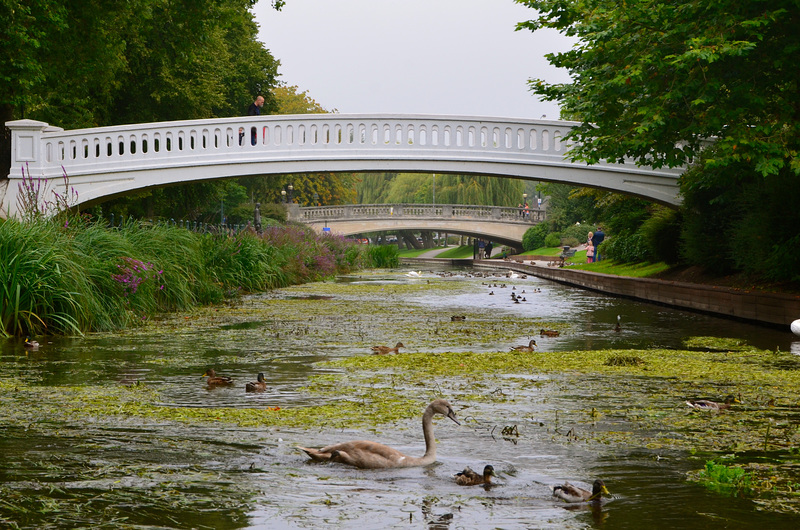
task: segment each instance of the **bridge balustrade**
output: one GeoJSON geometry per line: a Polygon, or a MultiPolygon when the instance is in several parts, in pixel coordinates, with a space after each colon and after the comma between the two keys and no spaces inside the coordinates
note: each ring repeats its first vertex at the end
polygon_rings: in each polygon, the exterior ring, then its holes
{"type": "Polygon", "coordinates": [[[534,224],[545,220],[545,211],[537,209],[530,210],[526,212],[519,208],[511,207],[473,205],[434,204],[364,204],[360,205],[327,206],[319,207],[305,207],[299,208],[299,221],[308,222],[323,220],[350,219],[384,219],[394,217],[433,218],[461,218],[503,221],[534,224]]]}

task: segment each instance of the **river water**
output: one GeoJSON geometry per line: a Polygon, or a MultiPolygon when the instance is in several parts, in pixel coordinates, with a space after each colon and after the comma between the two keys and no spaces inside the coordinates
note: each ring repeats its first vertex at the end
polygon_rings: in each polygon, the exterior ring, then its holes
{"type": "Polygon", "coordinates": [[[569,411],[626,409],[628,396],[619,386],[645,388],[647,380],[612,381],[600,376],[579,378],[556,374],[506,373],[487,382],[480,378],[436,376],[423,383],[410,375],[361,374],[359,381],[368,387],[355,390],[346,370],[325,361],[370,355],[369,345],[405,343],[400,353],[501,352],[535,338],[538,355],[569,350],[681,348],[686,337],[705,336],[741,339],[761,349],[800,350],[789,332],[586,292],[532,277],[514,278],[442,267],[409,277],[409,270],[373,271],[342,277],[333,282],[294,287],[247,297],[237,304],[172,315],[129,332],[45,340],[38,351],[25,351],[17,341],[3,343],[0,365],[6,384],[0,424],[0,526],[31,528],[118,527],[151,528],[629,528],[798,528],[798,516],[764,510],[750,498],[718,494],[686,479],[688,472],[701,468],[708,458],[665,447],[588,443],[577,434],[592,429],[625,430],[625,419],[608,414],[604,422],[576,421],[569,411]],[[421,469],[357,470],[338,464],[311,464],[295,446],[317,447],[351,439],[378,440],[415,456],[425,452],[418,417],[377,424],[339,424],[336,419],[304,425],[262,426],[192,417],[199,412],[287,410],[370,400],[385,391],[419,402],[419,415],[430,398],[449,398],[462,425],[440,418],[434,422],[439,454],[436,464],[421,469]],[[156,407],[174,416],[152,416],[109,411],[99,414],[78,413],[72,396],[99,403],[123,387],[157,392],[156,407]],[[568,505],[552,497],[550,487],[566,480],[586,487],[600,476],[613,494],[600,505],[568,505]],[[452,475],[467,466],[477,470],[491,462],[499,475],[493,488],[456,486],[452,475]],[[233,387],[209,388],[199,376],[210,366],[238,381],[233,387]],[[269,385],[265,393],[245,393],[242,386],[264,371],[269,385]],[[560,329],[559,337],[540,337],[539,326],[560,329]],[[452,315],[467,317],[453,324],[452,315]]]}

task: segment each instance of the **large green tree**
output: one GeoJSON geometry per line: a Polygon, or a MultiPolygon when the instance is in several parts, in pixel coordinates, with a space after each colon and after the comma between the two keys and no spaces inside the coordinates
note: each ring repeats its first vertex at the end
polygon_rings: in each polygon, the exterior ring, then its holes
{"type": "Polygon", "coordinates": [[[592,163],[605,158],[616,162],[632,156],[639,163],[656,166],[678,166],[694,161],[705,142],[714,137],[716,154],[703,162],[718,167],[745,161],[763,175],[775,174],[786,166],[800,174],[797,152],[800,141],[800,70],[796,67],[800,49],[800,4],[795,0],[670,0],[515,0],[540,12],[535,19],[519,24],[524,29],[554,28],[579,40],[569,51],[547,55],[551,64],[568,70],[573,82],[553,85],[539,79],[531,80],[531,89],[548,100],[560,101],[563,111],[583,122],[572,134],[579,141],[572,153],[592,163]]]}
{"type": "Polygon", "coordinates": [[[529,83],[533,92],[562,105],[562,114],[581,122],[570,137],[576,142],[571,156],[589,162],[630,160],[655,167],[688,165],[693,168],[680,179],[684,198],[683,255],[692,263],[709,266],[718,271],[743,271],[774,280],[800,280],[800,195],[793,190],[800,188],[800,96],[800,71],[795,64],[800,53],[800,3],[796,0],[676,0],[516,0],[538,11],[536,17],[518,26],[529,29],[552,28],[577,39],[569,51],[547,55],[551,64],[569,70],[572,82],[552,84],[536,78],[529,83]]]}

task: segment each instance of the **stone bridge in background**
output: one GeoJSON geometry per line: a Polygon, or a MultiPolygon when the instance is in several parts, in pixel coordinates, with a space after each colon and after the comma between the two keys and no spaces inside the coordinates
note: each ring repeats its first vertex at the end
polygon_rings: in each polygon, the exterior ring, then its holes
{"type": "Polygon", "coordinates": [[[318,232],[329,232],[336,235],[348,236],[383,231],[412,230],[428,230],[476,237],[521,249],[522,237],[527,229],[545,219],[545,211],[536,209],[525,212],[515,207],[438,204],[365,204],[316,207],[301,207],[289,205],[289,219],[310,225],[318,232]]]}
{"type": "Polygon", "coordinates": [[[422,115],[380,115],[313,114],[305,115],[259,116],[135,124],[74,130],[64,130],[36,120],[18,120],[6,123],[12,134],[11,168],[7,179],[0,180],[0,217],[17,216],[22,202],[38,201],[40,205],[54,202],[53,191],[70,200],[68,206],[88,205],[148,188],[202,180],[272,174],[328,172],[404,172],[468,174],[518,178],[600,188],[645,198],[668,205],[680,204],[678,179],[683,169],[656,169],[629,164],[601,163],[590,165],[570,160],[568,143],[564,139],[575,126],[575,122],[505,118],[422,115]],[[36,194],[24,188],[23,171],[37,183],[36,194]]]}

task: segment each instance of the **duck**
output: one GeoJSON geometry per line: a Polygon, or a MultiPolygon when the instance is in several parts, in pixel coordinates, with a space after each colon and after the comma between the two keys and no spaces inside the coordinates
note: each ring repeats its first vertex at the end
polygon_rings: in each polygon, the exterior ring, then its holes
{"type": "Polygon", "coordinates": [[[536,345],[535,339],[534,341],[532,338],[527,346],[515,346],[510,349],[510,351],[531,352],[533,352],[536,345]]]}
{"type": "Polygon", "coordinates": [[[569,503],[585,502],[599,500],[603,494],[610,495],[602,479],[596,479],[593,484],[592,491],[587,490],[566,482],[562,485],[552,486],[553,496],[557,497],[569,503]]]}
{"type": "Polygon", "coordinates": [[[263,373],[259,373],[257,377],[257,382],[250,382],[246,383],[245,388],[246,392],[262,392],[266,390],[266,383],[265,378],[263,373]]]}
{"type": "Polygon", "coordinates": [[[741,401],[732,394],[730,394],[724,398],[723,403],[719,403],[709,400],[692,400],[686,401],[687,406],[698,410],[717,411],[729,409],[733,403],[741,403],[741,401]]]}
{"type": "Polygon", "coordinates": [[[492,465],[486,465],[483,471],[483,475],[478,474],[469,467],[467,467],[462,471],[456,474],[455,477],[456,484],[465,486],[487,484],[491,484],[491,478],[497,476],[492,465]]]}
{"type": "Polygon", "coordinates": [[[616,332],[620,332],[621,330],[621,315],[617,315],[617,322],[613,330],[616,332]]]}
{"type": "Polygon", "coordinates": [[[399,348],[403,348],[405,347],[402,342],[398,342],[393,348],[391,347],[381,345],[372,347],[373,354],[378,355],[384,355],[392,353],[399,354],[399,348]]]}
{"type": "Polygon", "coordinates": [[[314,461],[321,462],[336,462],[364,469],[379,469],[426,466],[436,461],[436,443],[433,430],[432,420],[435,415],[440,414],[449,418],[458,425],[460,424],[449,402],[443,399],[436,399],[427,406],[422,417],[422,424],[426,450],[422,457],[408,456],[395,449],[377,442],[364,440],[347,442],[331,445],[318,449],[298,447],[314,461]]]}
{"type": "Polygon", "coordinates": [[[31,341],[30,337],[26,337],[25,341],[24,342],[24,346],[25,348],[34,350],[39,348],[40,345],[38,341],[32,340],[31,341]]]}
{"type": "Polygon", "coordinates": [[[207,384],[210,386],[221,386],[232,385],[233,381],[230,377],[224,376],[217,376],[214,369],[208,369],[202,377],[208,377],[207,384]]]}
{"type": "Polygon", "coordinates": [[[464,321],[466,320],[466,316],[453,315],[452,317],[451,315],[451,321],[455,322],[456,321],[464,321]]]}
{"type": "Polygon", "coordinates": [[[540,335],[542,336],[557,337],[560,335],[560,332],[556,330],[552,330],[542,329],[540,331],[540,335]]]}

